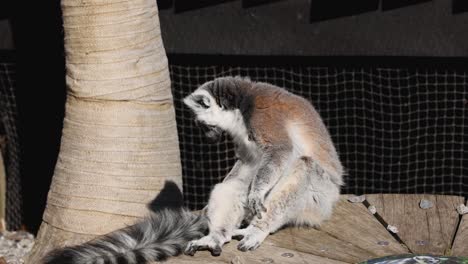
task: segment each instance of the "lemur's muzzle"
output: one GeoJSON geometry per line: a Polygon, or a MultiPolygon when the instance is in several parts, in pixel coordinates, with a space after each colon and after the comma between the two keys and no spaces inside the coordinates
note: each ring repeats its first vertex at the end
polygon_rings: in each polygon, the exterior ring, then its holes
{"type": "Polygon", "coordinates": [[[209,125],[201,121],[195,120],[196,123],[201,129],[210,142],[213,143],[219,142],[222,137],[223,133],[223,130],[216,126],[209,125]]]}

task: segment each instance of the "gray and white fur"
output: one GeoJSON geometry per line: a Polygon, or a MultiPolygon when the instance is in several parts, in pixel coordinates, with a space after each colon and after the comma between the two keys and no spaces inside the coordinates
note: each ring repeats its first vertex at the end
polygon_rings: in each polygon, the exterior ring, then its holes
{"type": "Polygon", "coordinates": [[[329,134],[318,113],[308,101],[281,88],[265,83],[255,82],[237,77],[224,77],[205,83],[184,99],[184,103],[194,112],[196,121],[204,130],[207,137],[214,139],[227,132],[232,138],[236,146],[237,161],[222,183],[217,184],[212,191],[206,210],[209,221],[209,234],[188,244],[185,253],[191,255],[201,249],[208,249],[215,255],[220,254],[224,243],[228,242],[234,237],[243,237],[237,248],[242,251],[257,249],[268,235],[287,225],[300,225],[317,226],[331,215],[334,205],[339,199],[340,187],[343,183],[343,169],[329,134]],[[248,221],[248,227],[240,229],[242,221],[248,221]]]}
{"type": "Polygon", "coordinates": [[[148,217],[133,225],[116,231],[81,245],[63,248],[53,251],[46,256],[43,261],[46,264],[139,264],[164,260],[168,257],[178,255],[183,251],[189,241],[195,239],[202,237],[207,230],[207,219],[203,216],[196,215],[187,210],[178,208],[176,209],[167,208],[150,214],[148,217]]]}
{"type": "Polygon", "coordinates": [[[223,181],[215,186],[202,216],[197,216],[184,209],[164,209],[151,215],[135,225],[116,231],[81,245],[59,249],[48,254],[44,260],[44,264],[132,264],[163,260],[170,256],[179,255],[184,248],[186,254],[193,255],[197,250],[208,249],[215,255],[221,254],[223,244],[235,237],[243,237],[237,248],[243,251],[256,249],[269,234],[286,225],[302,225],[317,226],[331,215],[333,207],[339,197],[343,169],[330,137],[319,115],[308,101],[281,88],[265,83],[257,83],[241,78],[225,77],[204,84],[184,99],[184,103],[194,112],[196,121],[205,131],[207,137],[214,139],[227,132],[234,140],[238,160],[223,181]],[[242,221],[249,223],[246,228],[240,229],[242,221]]]}

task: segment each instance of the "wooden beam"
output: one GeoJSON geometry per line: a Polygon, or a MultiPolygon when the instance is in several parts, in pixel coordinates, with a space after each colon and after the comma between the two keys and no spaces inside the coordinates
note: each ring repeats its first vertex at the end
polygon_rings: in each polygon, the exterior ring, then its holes
{"type": "MultiPolygon", "coordinates": [[[[452,255],[455,256],[468,256],[468,214],[466,214],[462,216],[462,217],[457,233],[455,237],[454,242],[452,249],[452,255]]],[[[468,206],[468,200],[465,205],[468,206]]]]}
{"type": "Polygon", "coordinates": [[[397,234],[413,253],[423,254],[428,253],[438,255],[443,255],[449,251],[459,220],[459,216],[456,210],[456,206],[464,202],[463,198],[458,196],[438,195],[400,194],[374,194],[365,196],[370,205],[375,206],[379,215],[383,218],[385,222],[398,228],[397,234]],[[420,208],[420,203],[422,199],[429,201],[433,206],[430,208],[424,209],[420,208]]]}

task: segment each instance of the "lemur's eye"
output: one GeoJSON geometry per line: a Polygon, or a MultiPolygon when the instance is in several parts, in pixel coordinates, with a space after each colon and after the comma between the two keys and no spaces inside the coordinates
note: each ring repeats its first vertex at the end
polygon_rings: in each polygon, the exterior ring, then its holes
{"type": "Polygon", "coordinates": [[[203,97],[202,97],[198,99],[197,98],[196,103],[204,108],[209,108],[209,105],[203,97]]]}

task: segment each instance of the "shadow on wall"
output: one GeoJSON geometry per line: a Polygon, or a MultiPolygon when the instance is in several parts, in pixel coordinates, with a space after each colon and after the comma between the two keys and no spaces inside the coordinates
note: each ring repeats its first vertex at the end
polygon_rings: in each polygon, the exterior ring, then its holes
{"type": "Polygon", "coordinates": [[[155,198],[148,206],[151,211],[156,212],[168,208],[178,208],[182,207],[184,203],[183,200],[183,194],[179,188],[174,182],[170,181],[166,181],[163,188],[155,198]]]}

